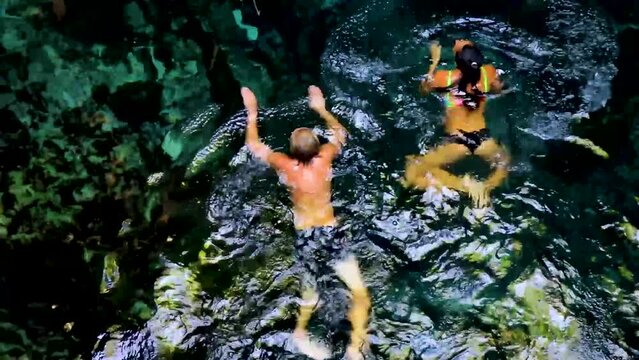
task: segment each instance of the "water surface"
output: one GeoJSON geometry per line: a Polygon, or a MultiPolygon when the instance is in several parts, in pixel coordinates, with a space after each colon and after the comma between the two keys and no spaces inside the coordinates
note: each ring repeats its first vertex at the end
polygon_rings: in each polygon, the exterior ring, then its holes
{"type": "MultiPolygon", "coordinates": [[[[400,1],[368,1],[332,33],[322,60],[322,84],[331,109],[350,128],[351,140],[335,164],[334,203],[341,225],[348,229],[353,253],[358,257],[374,301],[370,327],[372,358],[423,359],[519,358],[630,359],[638,355],[633,343],[636,339],[639,291],[634,282],[636,255],[623,230],[623,218],[612,209],[604,194],[586,184],[570,184],[548,173],[532,160],[548,156],[546,141],[569,141],[570,123],[603,106],[610,96],[609,84],[616,71],[613,62],[617,50],[610,24],[595,10],[564,0],[549,1],[543,33],[509,25],[505,18],[435,15],[426,22],[400,1]],[[426,69],[428,42],[436,38],[444,45],[443,66],[453,67],[450,45],[457,38],[469,38],[477,42],[515,91],[490,98],[486,116],[491,133],[508,148],[514,158],[508,183],[494,192],[492,208],[480,218],[466,197],[451,191],[418,193],[403,190],[397,180],[402,174],[405,155],[423,152],[441,142],[443,109],[436,96],[418,97],[417,84],[426,69]]],[[[253,161],[244,148],[231,155],[227,148],[243,136],[244,114],[239,112],[214,132],[208,145],[201,148],[190,162],[186,184],[207,171],[213,179],[210,192],[190,201],[192,215],[200,226],[173,239],[174,249],[165,254],[166,274],[155,282],[155,300],[158,310],[143,329],[105,333],[93,357],[97,358],[150,358],[168,353],[187,353],[189,358],[218,359],[301,359],[289,339],[296,313],[299,290],[296,277],[300,264],[294,263],[294,234],[288,197],[273,171],[253,161]],[[229,165],[217,170],[209,168],[212,158],[229,165]]],[[[296,126],[315,126],[320,133],[324,129],[301,95],[296,101],[260,110],[261,133],[266,142],[281,150],[286,149],[288,135],[296,126]]],[[[332,344],[336,358],[341,358],[347,339],[345,330],[334,337],[320,317],[310,324],[316,337],[332,344]]],[[[198,114],[180,128],[185,139],[206,128],[206,115],[198,114]]],[[[485,171],[480,163],[461,164],[459,171],[485,171]]]]}

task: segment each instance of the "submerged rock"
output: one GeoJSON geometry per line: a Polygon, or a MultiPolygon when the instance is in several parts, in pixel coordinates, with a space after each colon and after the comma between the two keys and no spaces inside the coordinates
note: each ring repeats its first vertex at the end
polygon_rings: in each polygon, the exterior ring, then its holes
{"type": "Polygon", "coordinates": [[[496,345],[508,350],[509,355],[515,358],[525,358],[529,356],[546,358],[567,358],[576,357],[581,344],[578,322],[560,300],[556,298],[560,291],[555,284],[542,275],[538,268],[530,276],[515,283],[509,287],[509,292],[505,299],[487,304],[481,318],[484,323],[493,327],[498,331],[493,340],[496,345]]]}
{"type": "Polygon", "coordinates": [[[208,328],[214,320],[205,315],[205,302],[207,298],[201,289],[196,273],[192,270],[167,261],[165,271],[156,281],[154,287],[155,304],[156,310],[141,330],[120,330],[116,327],[113,332],[104,334],[94,352],[93,358],[97,359],[170,358],[177,353],[187,352],[192,345],[189,341],[202,328],[208,328]]]}

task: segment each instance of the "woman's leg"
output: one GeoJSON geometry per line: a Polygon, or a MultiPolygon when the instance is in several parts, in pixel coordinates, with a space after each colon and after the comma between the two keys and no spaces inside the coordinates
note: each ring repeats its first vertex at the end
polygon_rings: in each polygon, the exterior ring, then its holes
{"type": "Polygon", "coordinates": [[[503,183],[508,174],[509,156],[503,147],[502,147],[493,139],[487,139],[476,149],[475,154],[487,161],[495,169],[487,179],[481,182],[474,180],[469,177],[464,177],[464,185],[469,195],[473,201],[476,207],[483,208],[488,206],[490,202],[490,192],[503,183]]]}
{"type": "Polygon", "coordinates": [[[462,178],[454,175],[441,168],[444,166],[455,162],[466,156],[471,154],[470,150],[464,145],[453,143],[450,143],[438,146],[424,155],[417,156],[413,155],[407,157],[405,174],[402,182],[405,187],[411,187],[424,190],[430,186],[442,187],[443,186],[460,191],[466,191],[462,178]]]}
{"type": "Polygon", "coordinates": [[[510,157],[505,148],[498,144],[493,138],[485,140],[476,150],[475,154],[479,156],[489,163],[495,169],[489,177],[483,182],[488,192],[491,191],[501,185],[507,177],[508,173],[508,167],[510,163],[510,157]]]}

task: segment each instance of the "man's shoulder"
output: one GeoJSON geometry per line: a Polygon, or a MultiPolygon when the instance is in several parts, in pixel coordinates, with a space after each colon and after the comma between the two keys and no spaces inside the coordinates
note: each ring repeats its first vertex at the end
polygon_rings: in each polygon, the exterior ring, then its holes
{"type": "Polygon", "coordinates": [[[269,154],[268,159],[269,164],[270,164],[277,169],[284,170],[290,168],[296,161],[288,155],[284,153],[278,152],[273,152],[269,154]]]}
{"type": "Polygon", "coordinates": [[[341,146],[333,142],[329,142],[321,145],[320,150],[316,158],[320,164],[326,162],[330,163],[334,158],[336,156],[341,152],[341,146]]]}

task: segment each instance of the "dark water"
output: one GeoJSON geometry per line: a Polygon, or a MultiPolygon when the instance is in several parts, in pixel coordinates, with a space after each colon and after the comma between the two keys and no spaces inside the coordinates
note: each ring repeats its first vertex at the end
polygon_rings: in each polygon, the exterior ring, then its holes
{"type": "MultiPolygon", "coordinates": [[[[335,165],[334,202],[341,224],[349,229],[352,245],[374,300],[370,325],[371,359],[631,359],[637,357],[639,291],[634,277],[637,273],[636,232],[612,207],[606,193],[588,183],[568,184],[547,172],[534,161],[549,156],[547,143],[576,141],[570,134],[570,123],[603,106],[610,96],[610,81],[617,71],[613,63],[617,51],[613,30],[602,14],[571,1],[549,0],[543,30],[513,26],[500,17],[433,16],[427,20],[409,6],[391,0],[367,2],[333,32],[322,58],[322,85],[332,111],[347,125],[352,138],[335,165]],[[489,128],[514,157],[508,182],[494,192],[492,208],[482,216],[472,209],[467,198],[451,191],[416,193],[403,190],[397,180],[402,174],[404,156],[425,151],[440,142],[443,108],[435,97],[419,98],[416,91],[420,75],[426,71],[428,42],[436,38],[444,45],[443,66],[452,66],[450,43],[460,37],[474,39],[515,91],[490,99],[486,116],[489,128]]],[[[302,358],[288,339],[294,326],[299,292],[293,251],[294,235],[287,194],[272,171],[252,160],[244,147],[236,154],[229,153],[228,146],[242,137],[245,116],[240,112],[215,131],[208,146],[194,150],[183,187],[193,186],[203,174],[214,178],[209,193],[189,200],[183,216],[192,218],[193,229],[170,237],[171,249],[162,255],[165,271],[154,283],[156,311],[142,329],[114,328],[99,339],[93,358],[126,358],[287,359],[302,358]],[[225,164],[219,168],[210,167],[212,159],[225,164]]],[[[321,131],[319,120],[307,109],[303,93],[298,100],[260,111],[261,135],[274,148],[285,149],[289,131],[298,126],[315,126],[321,131]]],[[[204,111],[176,129],[174,140],[208,137],[207,120],[211,115],[204,111]]],[[[338,341],[327,336],[327,324],[319,318],[310,323],[315,337],[331,343],[336,358],[341,358],[347,339],[338,341]]]]}

